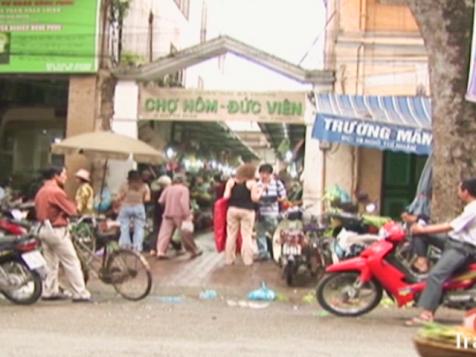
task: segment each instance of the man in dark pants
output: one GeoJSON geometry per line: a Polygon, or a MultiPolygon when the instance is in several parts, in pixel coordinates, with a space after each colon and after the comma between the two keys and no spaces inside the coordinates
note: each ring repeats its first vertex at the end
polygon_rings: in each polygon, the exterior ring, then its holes
{"type": "Polygon", "coordinates": [[[446,280],[452,276],[454,272],[467,264],[476,257],[476,178],[471,178],[461,182],[458,188],[458,196],[466,205],[463,212],[450,223],[446,223],[423,226],[417,224],[411,227],[412,234],[426,234],[431,235],[443,233],[448,233],[447,241],[445,249],[438,263],[431,269],[427,281],[427,285],[420,298],[417,305],[423,309],[419,316],[407,321],[407,325],[413,325],[425,323],[433,321],[435,312],[441,301],[443,290],[443,285],[446,280]]]}

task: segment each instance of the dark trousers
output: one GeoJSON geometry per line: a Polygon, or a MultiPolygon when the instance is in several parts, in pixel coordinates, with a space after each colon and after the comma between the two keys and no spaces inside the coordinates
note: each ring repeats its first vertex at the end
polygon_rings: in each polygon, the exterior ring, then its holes
{"type": "Polygon", "coordinates": [[[418,306],[426,310],[435,311],[441,302],[443,291],[443,283],[447,280],[458,270],[468,264],[475,257],[476,248],[464,243],[459,242],[448,238],[447,244],[440,259],[430,272],[427,281],[427,285],[422,294],[418,302],[418,306]]]}

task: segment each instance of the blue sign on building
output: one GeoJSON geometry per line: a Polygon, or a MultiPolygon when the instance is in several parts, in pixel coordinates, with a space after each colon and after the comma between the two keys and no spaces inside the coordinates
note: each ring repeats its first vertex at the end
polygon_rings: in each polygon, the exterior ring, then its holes
{"type": "Polygon", "coordinates": [[[329,114],[317,114],[313,129],[312,137],[323,141],[344,143],[356,146],[362,146],[384,150],[398,151],[423,155],[427,155],[431,153],[432,136],[431,130],[379,122],[371,120],[365,120],[329,114]]]}

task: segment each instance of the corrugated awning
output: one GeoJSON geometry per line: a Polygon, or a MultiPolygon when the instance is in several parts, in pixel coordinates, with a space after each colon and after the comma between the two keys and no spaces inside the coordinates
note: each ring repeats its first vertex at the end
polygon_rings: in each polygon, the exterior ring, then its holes
{"type": "Polygon", "coordinates": [[[429,98],[423,97],[397,96],[356,96],[332,94],[318,94],[316,98],[317,113],[313,131],[313,137],[321,140],[347,143],[351,145],[357,145],[396,151],[401,151],[420,154],[427,154],[431,152],[431,104],[429,98]]]}

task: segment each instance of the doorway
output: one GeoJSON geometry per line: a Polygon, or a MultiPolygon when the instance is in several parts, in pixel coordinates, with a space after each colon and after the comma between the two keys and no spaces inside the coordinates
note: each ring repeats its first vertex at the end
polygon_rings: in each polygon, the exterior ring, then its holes
{"type": "Polygon", "coordinates": [[[399,220],[401,214],[412,201],[414,197],[420,176],[428,156],[385,151],[383,165],[382,204],[382,214],[399,220]]]}

